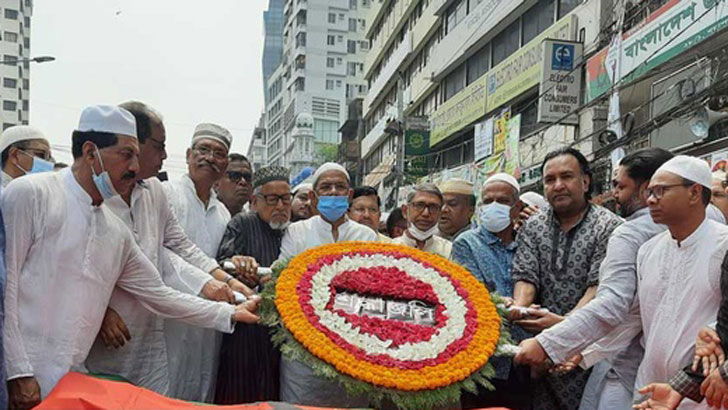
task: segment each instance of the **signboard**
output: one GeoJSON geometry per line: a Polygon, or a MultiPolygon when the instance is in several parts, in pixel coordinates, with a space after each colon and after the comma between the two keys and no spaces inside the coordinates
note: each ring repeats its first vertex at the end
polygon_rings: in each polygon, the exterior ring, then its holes
{"type": "Polygon", "coordinates": [[[406,176],[417,178],[428,174],[426,154],[430,153],[429,146],[430,131],[421,130],[405,130],[405,157],[414,157],[416,158],[406,159],[405,162],[406,169],[405,170],[406,176]]]}
{"type": "Polygon", "coordinates": [[[621,80],[626,83],[638,78],[650,70],[698,44],[728,26],[728,2],[716,0],[672,0],[651,14],[646,21],[635,29],[623,35],[619,61],[621,66],[613,72],[618,73],[613,80],[608,74],[606,63],[609,47],[605,48],[587,61],[587,100],[590,101],[602,95],[610,89],[613,84],[621,80]]]}
{"type": "MultiPolygon", "coordinates": [[[[581,64],[583,49],[583,45],[579,43],[546,39],[543,45],[543,58],[542,77],[539,93],[541,97],[539,101],[537,121],[549,123],[557,122],[577,108],[580,102],[581,82],[581,64]]],[[[560,121],[567,124],[578,124],[578,116],[572,115],[560,121]]]]}
{"type": "Polygon", "coordinates": [[[486,74],[487,80],[487,111],[489,112],[504,104],[538,84],[541,80],[541,72],[543,57],[543,41],[548,38],[560,40],[573,40],[575,30],[575,17],[571,15],[565,17],[554,24],[546,30],[492,69],[486,74]]]}
{"type": "Polygon", "coordinates": [[[505,159],[505,167],[504,171],[518,179],[520,178],[520,161],[519,154],[521,119],[521,115],[519,114],[507,121],[507,141],[504,155],[505,159]]]}
{"type": "Polygon", "coordinates": [[[486,103],[486,76],[482,76],[442,104],[431,116],[430,148],[479,118],[485,115],[486,103]]]}
{"type": "Polygon", "coordinates": [[[502,152],[506,149],[507,129],[507,124],[511,117],[511,111],[509,107],[503,109],[499,115],[495,117],[494,122],[494,153],[497,154],[502,152]]]}
{"type": "Polygon", "coordinates": [[[478,161],[492,154],[493,152],[493,137],[494,121],[492,117],[482,122],[475,124],[474,135],[474,160],[478,161]]]}

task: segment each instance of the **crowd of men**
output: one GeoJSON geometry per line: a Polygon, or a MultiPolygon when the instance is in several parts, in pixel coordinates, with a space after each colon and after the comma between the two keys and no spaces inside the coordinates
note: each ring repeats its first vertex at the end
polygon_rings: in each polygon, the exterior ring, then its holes
{"type": "Polygon", "coordinates": [[[722,288],[728,289],[728,181],[725,174],[712,174],[706,161],[653,147],[625,155],[613,175],[613,191],[617,214],[591,202],[593,184],[589,161],[577,150],[568,147],[548,153],[542,164],[543,195],[523,191],[515,177],[502,173],[489,176],[477,197],[472,182],[460,179],[414,186],[402,206],[385,215],[377,189],[353,185],[345,168],[335,163],[322,164],[307,182],[291,187],[289,169],[273,165],[254,170],[245,156],[230,152],[232,134],[219,124],[198,124],[187,148],[188,173],[165,183],[157,177],[167,156],[163,116],[143,103],[132,101],[116,106],[101,105],[85,108],[72,135],[73,163],[67,167],[54,165],[50,144],[41,131],[27,125],[8,128],[0,137],[2,176],[0,239],[4,239],[4,317],[2,327],[7,392],[0,388],[0,408],[29,409],[42,401],[69,370],[109,375],[168,396],[191,401],[225,404],[276,401],[327,407],[368,407],[369,397],[349,395],[337,384],[319,376],[307,364],[281,356],[266,327],[258,324],[258,290],[274,278],[258,270],[319,245],[348,241],[386,242],[412,247],[454,260],[505,301],[510,338],[521,346],[515,357],[493,356],[493,388],[463,394],[461,401],[445,408],[504,407],[529,410],[691,409],[728,407],[728,372],[722,341],[728,342],[728,298],[722,299],[722,288]]]}

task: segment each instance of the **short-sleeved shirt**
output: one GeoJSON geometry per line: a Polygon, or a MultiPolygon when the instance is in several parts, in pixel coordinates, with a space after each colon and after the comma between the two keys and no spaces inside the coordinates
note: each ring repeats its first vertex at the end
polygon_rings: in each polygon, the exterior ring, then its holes
{"type": "Polygon", "coordinates": [[[564,315],[574,308],[584,294],[587,288],[598,284],[600,265],[605,256],[609,237],[614,229],[622,223],[622,219],[604,208],[596,205],[589,205],[587,210],[581,221],[567,232],[563,232],[555,215],[553,209],[536,214],[527,220],[517,238],[518,245],[513,264],[512,275],[513,281],[525,281],[537,286],[537,303],[557,314],[564,315]]]}

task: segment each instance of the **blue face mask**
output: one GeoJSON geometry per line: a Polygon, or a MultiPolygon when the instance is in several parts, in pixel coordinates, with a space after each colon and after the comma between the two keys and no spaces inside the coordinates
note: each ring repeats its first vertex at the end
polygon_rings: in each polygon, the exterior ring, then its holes
{"type": "Polygon", "coordinates": [[[483,227],[490,232],[497,233],[506,229],[511,223],[510,212],[511,206],[506,205],[495,202],[483,206],[479,212],[480,221],[483,227]]]}
{"type": "Polygon", "coordinates": [[[319,196],[317,208],[323,218],[330,222],[336,221],[346,213],[349,207],[349,196],[319,196]]]}
{"type": "Polygon", "coordinates": [[[91,168],[93,181],[97,189],[101,195],[104,200],[110,199],[118,194],[114,187],[112,182],[108,173],[104,168],[100,153],[97,147],[95,147],[96,153],[99,159],[102,171],[100,175],[96,175],[92,165],[91,168]]]}
{"type": "Polygon", "coordinates": [[[20,151],[29,156],[33,159],[31,170],[27,170],[23,169],[20,165],[15,165],[26,174],[30,174],[37,173],[52,171],[54,167],[54,164],[41,158],[36,157],[23,151],[20,151]]]}

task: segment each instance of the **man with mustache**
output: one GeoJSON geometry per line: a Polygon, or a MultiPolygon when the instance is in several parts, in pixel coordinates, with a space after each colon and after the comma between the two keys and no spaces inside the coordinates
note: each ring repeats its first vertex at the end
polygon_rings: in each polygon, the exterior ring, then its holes
{"type": "MultiPolygon", "coordinates": [[[[262,168],[256,171],[253,178],[252,212],[236,214],[227,226],[218,253],[218,260],[224,260],[239,255],[251,256],[262,266],[270,266],[279,256],[283,234],[290,221],[292,196],[290,192],[289,170],[283,167],[273,166],[262,168]]],[[[258,325],[249,326],[238,326],[233,334],[223,336],[215,399],[216,404],[236,404],[260,401],[279,401],[279,372],[280,354],[271,343],[268,328],[258,325]]],[[[247,276],[246,281],[252,288],[269,280],[269,276],[261,278],[256,274],[247,276]]]]}
{"type": "MultiPolygon", "coordinates": [[[[514,302],[516,306],[526,307],[537,304],[549,310],[537,310],[525,317],[521,317],[518,310],[512,311],[511,319],[525,330],[534,333],[538,333],[562,321],[564,316],[581,308],[594,297],[599,279],[599,267],[606,254],[607,244],[612,231],[622,223],[620,218],[603,208],[589,203],[592,190],[591,172],[588,161],[577,149],[565,148],[548,153],[542,164],[544,192],[551,208],[531,216],[522,226],[517,237],[517,249],[513,260],[512,277],[514,283],[514,302]]],[[[562,376],[548,375],[534,383],[533,410],[575,410],[579,408],[580,401],[588,376],[587,372],[577,371],[562,376]]]]}
{"type": "Polygon", "coordinates": [[[252,172],[252,167],[248,159],[243,155],[235,153],[231,153],[228,157],[228,166],[224,175],[215,185],[215,189],[219,200],[224,204],[233,217],[242,211],[247,211],[249,207],[249,203],[251,192],[252,172]]]}
{"type": "MultiPolygon", "coordinates": [[[[134,115],[138,135],[140,164],[138,172],[128,171],[121,177],[125,181],[135,181],[128,190],[108,200],[106,204],[131,230],[137,243],[148,258],[161,272],[166,264],[166,249],[178,255],[188,263],[198,268],[181,270],[194,295],[201,295],[209,299],[228,302],[234,302],[232,291],[224,281],[228,274],[221,270],[214,258],[207,255],[189,239],[175,217],[160,181],[156,178],[166,157],[166,132],[161,116],[153,109],[140,102],[131,101],[119,105],[134,115]]],[[[129,293],[117,287],[113,293],[98,337],[86,361],[87,368],[92,372],[118,375],[139,386],[164,394],[168,393],[169,381],[167,351],[163,333],[164,320],[146,309],[129,293]]],[[[243,291],[248,289],[236,281],[231,284],[236,290],[243,291]]]]}
{"type": "MultiPolygon", "coordinates": [[[[216,124],[204,123],[197,126],[191,141],[191,146],[187,151],[188,173],[177,180],[163,183],[170,203],[179,222],[186,234],[207,256],[216,257],[222,237],[231,216],[225,206],[218,200],[213,187],[227,169],[229,148],[232,142],[232,136],[228,130],[216,124]]],[[[204,402],[211,402],[214,396],[220,345],[222,338],[219,332],[203,330],[170,321],[164,323],[169,361],[170,385],[169,395],[180,399],[204,402]]],[[[195,294],[198,289],[187,287],[182,272],[196,268],[174,254],[170,254],[172,273],[168,283],[177,282],[178,289],[195,294]]],[[[233,261],[241,274],[258,271],[255,259],[248,257],[234,257],[233,261]]],[[[230,285],[235,285],[236,279],[228,274],[224,279],[230,285]]],[[[251,292],[243,288],[244,293],[251,292]]]]}
{"type": "Polygon", "coordinates": [[[474,214],[476,201],[473,184],[466,180],[458,178],[453,178],[441,183],[439,187],[443,195],[443,205],[438,225],[439,232],[439,236],[449,241],[454,242],[461,234],[470,230],[472,226],[471,221],[474,214]]]}
{"type": "Polygon", "coordinates": [[[5,331],[6,360],[11,409],[28,409],[38,404],[67,372],[75,369],[84,370],[84,362],[102,323],[103,315],[116,285],[141,300],[146,307],[162,315],[229,332],[233,329],[231,320],[254,322],[258,319],[241,305],[237,307],[224,303],[207,301],[181,293],[165,286],[154,266],[139,248],[127,226],[107,208],[105,201],[131,188],[136,181],[121,176],[139,173],[135,118],[126,110],[113,106],[95,106],[84,109],[72,142],[73,166],[60,171],[22,178],[9,184],[2,197],[2,212],[5,217],[7,272],[5,331]]]}

